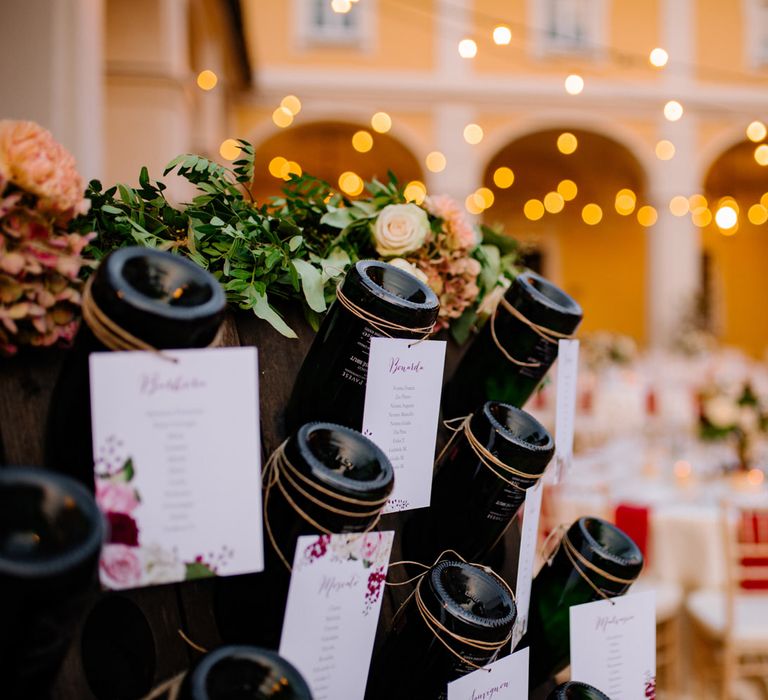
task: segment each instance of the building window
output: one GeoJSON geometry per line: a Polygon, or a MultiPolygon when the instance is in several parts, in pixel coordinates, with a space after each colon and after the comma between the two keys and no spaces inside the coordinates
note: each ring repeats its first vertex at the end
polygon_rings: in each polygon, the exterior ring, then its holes
{"type": "Polygon", "coordinates": [[[594,56],[600,54],[600,47],[604,45],[606,18],[606,0],[529,0],[535,35],[535,52],[540,56],[551,54],[576,54],[594,56]]]}
{"type": "Polygon", "coordinates": [[[768,67],[768,0],[745,0],[745,32],[747,40],[745,44],[748,53],[747,62],[753,68],[763,68],[768,67]]]}
{"type": "Polygon", "coordinates": [[[297,25],[300,41],[303,47],[324,46],[336,46],[366,48],[369,40],[370,30],[371,2],[354,2],[349,13],[338,13],[333,10],[330,0],[296,0],[298,20],[297,25]]]}

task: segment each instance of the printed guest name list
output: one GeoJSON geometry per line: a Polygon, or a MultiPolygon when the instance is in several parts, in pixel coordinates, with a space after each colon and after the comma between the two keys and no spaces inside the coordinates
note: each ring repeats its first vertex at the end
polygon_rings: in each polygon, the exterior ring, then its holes
{"type": "Polygon", "coordinates": [[[405,339],[371,338],[363,424],[363,433],[374,441],[389,457],[395,470],[395,488],[384,512],[389,512],[424,507],[429,505],[445,353],[445,341],[417,341],[405,339]]]}

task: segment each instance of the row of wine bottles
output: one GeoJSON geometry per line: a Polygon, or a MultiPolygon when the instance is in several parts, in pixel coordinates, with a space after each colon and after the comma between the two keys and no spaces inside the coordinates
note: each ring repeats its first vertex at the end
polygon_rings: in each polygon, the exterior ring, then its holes
{"type": "MultiPolygon", "coordinates": [[[[444,392],[444,417],[468,416],[436,463],[431,507],[405,519],[400,533],[406,557],[432,566],[420,580],[373,665],[371,697],[445,697],[445,683],[507,652],[517,610],[507,584],[489,568],[498,542],[524,501],[525,491],[541,477],[553,454],[553,440],[544,427],[521,409],[557,356],[557,338],[570,335],[580,323],[581,310],[571,298],[539,276],[526,272],[513,283],[496,314],[474,340],[444,392]],[[438,556],[450,548],[457,556],[438,556]],[[397,687],[406,678],[411,685],[397,687]]],[[[422,339],[437,319],[438,299],[426,285],[402,270],[378,261],[361,261],[349,270],[300,370],[285,416],[292,433],[268,465],[282,478],[265,478],[264,521],[269,536],[265,574],[217,579],[214,607],[223,640],[277,647],[296,536],[316,532],[363,532],[374,527],[392,488],[394,473],[385,453],[360,433],[370,337],[378,335],[422,339]]],[[[156,349],[208,346],[215,338],[223,318],[225,299],[217,280],[191,262],[157,251],[129,247],[108,255],[94,275],[91,290],[96,307],[122,331],[156,349]]],[[[557,552],[534,581],[527,636],[519,646],[530,646],[532,688],[568,663],[568,607],[603,596],[621,595],[643,567],[639,550],[623,533],[604,521],[592,517],[573,523],[557,552]]],[[[110,348],[84,323],[61,372],[49,415],[47,463],[93,488],[87,355],[110,348]]],[[[31,559],[42,556],[57,532],[42,538],[42,524],[29,529],[31,559]]],[[[24,540],[11,526],[12,540],[24,540]]],[[[52,574],[42,568],[43,580],[52,574]]]]}

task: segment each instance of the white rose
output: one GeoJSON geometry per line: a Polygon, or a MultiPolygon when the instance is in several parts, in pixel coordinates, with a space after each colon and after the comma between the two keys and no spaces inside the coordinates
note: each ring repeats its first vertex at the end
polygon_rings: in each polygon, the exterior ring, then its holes
{"type": "Polygon", "coordinates": [[[411,274],[424,283],[428,283],[427,275],[416,266],[403,258],[392,258],[388,263],[402,270],[411,274]]]}
{"type": "Polygon", "coordinates": [[[706,401],[703,406],[704,414],[709,422],[715,426],[722,428],[726,428],[734,426],[739,419],[739,408],[737,404],[731,400],[723,396],[716,396],[706,401]]]}
{"type": "Polygon", "coordinates": [[[145,573],[145,579],[148,584],[160,584],[181,581],[185,579],[185,568],[184,563],[180,561],[173,551],[169,551],[156,543],[154,543],[142,548],[145,573]]]}
{"type": "Polygon", "coordinates": [[[386,206],[379,214],[374,227],[374,241],[377,252],[384,257],[399,256],[416,250],[423,245],[430,230],[428,216],[425,210],[412,203],[406,204],[394,204],[386,206]]]}

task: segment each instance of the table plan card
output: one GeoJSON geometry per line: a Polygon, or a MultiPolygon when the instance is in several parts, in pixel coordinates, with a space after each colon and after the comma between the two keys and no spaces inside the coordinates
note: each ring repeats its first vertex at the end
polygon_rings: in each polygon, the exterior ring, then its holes
{"type": "Polygon", "coordinates": [[[296,666],[308,683],[314,700],[335,700],[341,698],[364,698],[365,689],[394,534],[393,531],[346,535],[299,536],[293,564],[279,653],[296,666]]]}
{"type": "Polygon", "coordinates": [[[529,649],[527,647],[464,676],[448,684],[447,700],[528,700],[529,649]]]}
{"type": "Polygon", "coordinates": [[[371,339],[363,419],[363,434],[373,440],[389,457],[395,472],[395,484],[393,494],[382,512],[392,512],[429,506],[446,345],[445,341],[420,341],[376,337],[371,339]]]}
{"type": "Polygon", "coordinates": [[[516,647],[527,630],[527,620],[529,609],[532,584],[534,573],[543,488],[542,480],[539,480],[535,485],[527,490],[523,510],[522,528],[518,558],[517,580],[515,589],[516,595],[517,617],[513,628],[511,644],[512,650],[516,647]]]}
{"type": "Polygon", "coordinates": [[[549,468],[547,481],[556,484],[565,478],[569,471],[573,460],[573,448],[578,371],[579,340],[560,339],[558,345],[557,368],[557,386],[555,427],[556,449],[554,460],[554,468],[549,468]]]}
{"type": "Polygon", "coordinates": [[[656,649],[655,592],[649,591],[570,607],[571,678],[594,686],[613,700],[638,700],[648,697],[655,697],[656,649]]]}
{"type": "Polygon", "coordinates": [[[262,571],[263,565],[257,357],[255,348],[221,348],[217,349],[163,351],[163,355],[141,352],[94,353],[90,357],[91,406],[96,498],[110,525],[111,536],[101,552],[100,579],[106,588],[123,589],[214,576],[262,571]]]}

